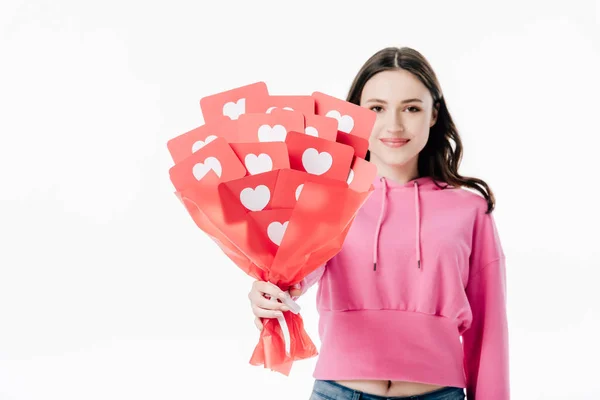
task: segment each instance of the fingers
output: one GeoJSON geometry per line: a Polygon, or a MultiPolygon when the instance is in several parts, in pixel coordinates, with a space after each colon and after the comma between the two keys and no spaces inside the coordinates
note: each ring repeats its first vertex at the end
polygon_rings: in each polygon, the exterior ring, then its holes
{"type": "Polygon", "coordinates": [[[264,328],[260,318],[259,317],[255,317],[255,324],[258,330],[260,331],[264,330],[262,329],[264,328]]]}
{"type": "Polygon", "coordinates": [[[273,309],[266,309],[258,307],[256,304],[252,304],[252,310],[255,316],[261,318],[276,318],[282,316],[283,314],[281,310],[273,309]]]}
{"type": "Polygon", "coordinates": [[[289,307],[284,304],[285,303],[280,302],[275,298],[268,299],[262,296],[254,296],[251,302],[258,307],[263,309],[274,310],[289,311],[289,307]]]}
{"type": "Polygon", "coordinates": [[[274,298],[278,298],[283,299],[285,298],[285,293],[275,285],[269,282],[259,281],[255,281],[253,284],[253,291],[257,291],[263,294],[267,294],[274,298]]]}

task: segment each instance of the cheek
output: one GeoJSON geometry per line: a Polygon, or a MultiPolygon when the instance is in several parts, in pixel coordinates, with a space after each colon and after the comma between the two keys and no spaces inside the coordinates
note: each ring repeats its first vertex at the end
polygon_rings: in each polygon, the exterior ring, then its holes
{"type": "Polygon", "coordinates": [[[369,142],[372,144],[373,143],[381,136],[381,132],[382,132],[385,126],[384,122],[383,122],[382,118],[378,117],[375,121],[375,122],[372,129],[371,134],[369,138],[369,142]]]}
{"type": "Polygon", "coordinates": [[[429,123],[429,119],[424,117],[416,118],[411,122],[410,131],[416,139],[427,139],[430,130],[429,123]]]}

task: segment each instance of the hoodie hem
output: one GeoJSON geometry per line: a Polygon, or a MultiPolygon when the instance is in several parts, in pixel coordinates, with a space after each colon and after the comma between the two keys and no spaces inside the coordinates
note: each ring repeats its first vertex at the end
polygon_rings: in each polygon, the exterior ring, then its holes
{"type": "Polygon", "coordinates": [[[321,309],[319,327],[321,346],[313,377],[322,380],[381,380],[408,381],[458,387],[465,387],[466,380],[463,368],[463,351],[457,326],[454,320],[441,316],[397,310],[377,310],[331,311],[321,309]]]}

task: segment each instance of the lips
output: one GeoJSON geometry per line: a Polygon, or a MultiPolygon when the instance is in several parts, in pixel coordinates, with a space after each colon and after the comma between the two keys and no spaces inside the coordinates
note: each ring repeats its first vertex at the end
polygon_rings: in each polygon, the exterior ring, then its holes
{"type": "Polygon", "coordinates": [[[410,140],[411,139],[395,138],[382,138],[379,140],[383,143],[382,144],[388,147],[395,148],[401,147],[407,144],[410,140]]]}
{"type": "Polygon", "coordinates": [[[381,138],[380,140],[385,143],[395,143],[393,144],[402,143],[406,143],[411,139],[393,138],[381,138]]]}

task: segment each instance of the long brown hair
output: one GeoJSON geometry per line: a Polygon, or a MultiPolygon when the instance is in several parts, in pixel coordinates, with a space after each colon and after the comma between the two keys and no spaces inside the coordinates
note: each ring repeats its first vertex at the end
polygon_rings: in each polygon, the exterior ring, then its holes
{"type": "Polygon", "coordinates": [[[359,71],[352,84],[347,97],[347,101],[359,105],[363,89],[367,81],[376,74],[383,71],[402,69],[411,73],[421,81],[429,91],[433,99],[433,104],[438,110],[438,116],[436,122],[431,128],[428,142],[418,157],[418,168],[420,176],[428,176],[452,186],[459,187],[464,186],[475,190],[481,193],[487,201],[488,207],[487,212],[491,213],[495,207],[495,196],[486,182],[478,178],[461,176],[458,171],[463,151],[463,146],[457,129],[448,110],[438,79],[427,59],[416,50],[406,47],[387,47],[372,55],[364,64],[359,71]],[[454,141],[455,148],[451,145],[454,141]]]}

